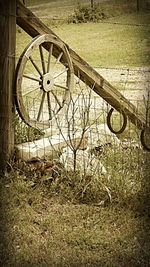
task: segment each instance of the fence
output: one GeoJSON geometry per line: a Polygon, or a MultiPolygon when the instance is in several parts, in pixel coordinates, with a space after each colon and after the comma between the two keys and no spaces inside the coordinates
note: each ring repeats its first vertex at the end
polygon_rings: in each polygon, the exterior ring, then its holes
{"type": "MultiPolygon", "coordinates": [[[[108,128],[106,119],[111,106],[90,89],[86,84],[81,81],[79,77],[74,78],[74,89],[70,92],[66,103],[62,104],[62,109],[60,109],[60,103],[63,103],[64,91],[65,73],[61,70],[62,75],[58,76],[57,86],[51,97],[51,112],[52,120],[50,120],[48,129],[45,129],[45,123],[42,127],[35,129],[24,124],[17,115],[16,132],[16,143],[19,143],[19,156],[21,157],[25,157],[26,160],[35,157],[44,157],[48,155],[52,155],[54,151],[59,154],[63,153],[63,149],[67,147],[72,150],[72,154],[76,150],[81,150],[86,151],[103,150],[106,146],[114,150],[119,149],[126,150],[142,151],[143,149],[140,142],[140,132],[136,127],[136,126],[129,122],[125,131],[121,134],[113,134],[108,128]],[[40,141],[31,142],[36,139],[42,139],[40,141]],[[25,144],[20,145],[23,142],[28,142],[25,144]],[[61,83],[61,89],[59,86],[61,83]]],[[[149,110],[148,97],[148,90],[143,91],[141,88],[148,88],[149,84],[147,77],[149,70],[147,69],[141,69],[109,68],[98,68],[98,71],[113,84],[118,84],[122,94],[126,96],[137,109],[139,113],[144,112],[145,115],[147,110],[149,110]],[[137,82],[132,83],[133,80],[137,82]]],[[[26,90],[27,94],[26,102],[27,110],[31,117],[36,120],[38,116],[42,97],[42,93],[36,85],[36,81],[32,79],[29,79],[30,83],[24,82],[24,86],[27,86],[26,90]],[[35,89],[40,91],[36,94],[34,93],[35,89]]],[[[111,124],[116,132],[122,127],[122,115],[117,112],[113,112],[111,124]]],[[[47,122],[49,119],[49,107],[45,98],[38,122],[47,122]]],[[[24,80],[28,80],[29,76],[27,74],[24,80]]],[[[63,65],[59,63],[58,65],[63,65]]],[[[58,67],[56,73],[58,72],[58,67]]]]}
{"type": "MultiPolygon", "coordinates": [[[[57,114],[52,113],[53,117],[50,123],[50,128],[46,129],[42,128],[38,131],[28,126],[17,116],[16,133],[17,153],[17,157],[24,160],[19,160],[19,167],[25,172],[27,177],[35,176],[34,179],[44,177],[44,182],[48,183],[53,181],[57,191],[61,187],[68,193],[69,187],[71,191],[74,182],[76,187],[72,191],[76,194],[75,199],[81,198],[83,202],[91,201],[93,197],[92,201],[109,200],[126,198],[137,192],[142,185],[141,182],[149,173],[148,165],[149,157],[149,153],[142,147],[140,139],[140,131],[129,120],[125,131],[121,134],[113,134],[109,129],[107,125],[107,116],[111,106],[90,89],[89,87],[78,78],[74,78],[74,89],[70,94],[68,101],[57,114]]],[[[139,113],[147,110],[147,106],[146,97],[148,92],[141,90],[144,84],[149,82],[143,77],[148,75],[148,69],[143,69],[104,68],[99,70],[103,74],[105,78],[109,76],[111,82],[120,84],[122,91],[138,109],[139,113]],[[134,84],[130,81],[137,80],[134,84]]],[[[122,116],[119,112],[114,112],[111,122],[114,130],[118,131],[122,126],[122,116]]],[[[43,108],[41,115],[41,121],[50,114],[43,108]]],[[[30,113],[38,114],[37,103],[35,106],[31,105],[34,110],[28,109],[30,113]]],[[[60,98],[60,92],[57,92],[57,97],[60,98]]],[[[30,103],[36,103],[37,101],[30,101],[30,103]]]]}
{"type": "MultiPolygon", "coordinates": [[[[85,174],[89,174],[97,172],[101,175],[112,174],[117,164],[121,170],[121,176],[125,178],[124,174],[131,171],[132,164],[136,162],[136,169],[139,174],[143,164],[143,159],[147,153],[140,144],[140,131],[129,122],[125,131],[121,134],[114,134],[108,129],[107,125],[108,121],[106,121],[111,107],[107,102],[108,99],[103,100],[89,88],[87,83],[82,81],[80,71],[75,77],[70,70],[69,74],[73,77],[68,79],[68,65],[63,65],[59,62],[61,58],[62,54],[58,55],[57,60],[52,58],[52,54],[49,50],[49,55],[45,55],[41,48],[38,60],[37,53],[33,54],[33,58],[29,57],[29,61],[23,69],[21,84],[20,81],[20,75],[17,81],[17,86],[19,87],[17,104],[20,115],[16,114],[15,122],[15,130],[16,157],[29,162],[36,158],[37,162],[49,158],[60,161],[64,165],[66,169],[71,168],[73,171],[80,170],[85,174]],[[45,68],[55,68],[55,75],[53,80],[51,76],[47,77],[44,73],[44,80],[36,79],[37,73],[45,72],[45,68]],[[56,90],[51,89],[51,80],[56,90]],[[40,88],[45,85],[44,94],[40,88]],[[24,123],[23,118],[30,126],[24,123]],[[72,83],[75,85],[73,90],[72,83]],[[51,62],[48,58],[51,57],[51,62]]],[[[149,126],[149,96],[148,92],[149,86],[149,69],[103,68],[99,66],[94,67],[100,74],[114,85],[120,88],[120,92],[135,106],[138,113],[144,113],[145,115],[147,126],[149,126]],[[142,89],[145,88],[145,93],[142,89]],[[137,82],[131,83],[136,80],[137,82]]],[[[122,115],[114,112],[112,115],[111,125],[117,133],[123,125],[122,115]]],[[[146,144],[149,143],[148,134],[145,137],[146,144]]],[[[66,57],[67,53],[63,51],[66,57]]],[[[94,89],[94,82],[92,86],[94,89]]]]}

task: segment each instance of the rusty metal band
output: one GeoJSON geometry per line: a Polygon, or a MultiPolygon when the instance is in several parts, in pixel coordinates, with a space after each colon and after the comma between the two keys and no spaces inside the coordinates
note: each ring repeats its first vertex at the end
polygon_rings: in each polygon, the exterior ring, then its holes
{"type": "Polygon", "coordinates": [[[112,133],[116,134],[120,134],[123,133],[123,132],[125,129],[127,125],[127,117],[124,111],[122,111],[120,112],[123,117],[123,124],[122,126],[118,131],[114,130],[111,124],[111,117],[114,110],[112,107],[108,113],[107,118],[107,123],[108,127],[112,133]]]}
{"type": "MultiPolygon", "coordinates": [[[[146,129],[147,129],[149,128],[146,128],[142,130],[141,133],[140,137],[141,143],[145,150],[150,151],[150,146],[147,145],[145,139],[145,135],[146,129]]],[[[149,129],[149,133],[150,133],[150,127],[149,129]]]]}

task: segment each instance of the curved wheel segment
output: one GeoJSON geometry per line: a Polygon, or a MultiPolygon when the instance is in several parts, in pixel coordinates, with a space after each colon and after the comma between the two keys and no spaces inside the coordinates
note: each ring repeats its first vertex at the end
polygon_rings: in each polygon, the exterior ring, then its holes
{"type": "Polygon", "coordinates": [[[116,134],[120,134],[123,133],[123,132],[125,129],[127,125],[127,117],[124,111],[121,111],[121,114],[123,118],[123,122],[120,129],[118,131],[117,129],[115,130],[112,126],[111,117],[112,119],[112,114],[114,111],[114,110],[112,107],[108,113],[107,118],[107,123],[108,127],[112,133],[116,134]]]}
{"type": "Polygon", "coordinates": [[[143,145],[144,149],[150,152],[150,128],[148,127],[144,129],[141,131],[141,136],[140,136],[142,147],[143,145]]]}
{"type": "Polygon", "coordinates": [[[64,43],[60,42],[56,37],[48,34],[44,34],[36,37],[26,48],[22,54],[19,61],[17,66],[16,77],[16,90],[15,94],[16,102],[17,109],[22,119],[29,125],[33,127],[41,129],[49,127],[50,121],[63,107],[69,98],[69,91],[72,90],[74,77],[73,68],[69,53],[64,43]]]}

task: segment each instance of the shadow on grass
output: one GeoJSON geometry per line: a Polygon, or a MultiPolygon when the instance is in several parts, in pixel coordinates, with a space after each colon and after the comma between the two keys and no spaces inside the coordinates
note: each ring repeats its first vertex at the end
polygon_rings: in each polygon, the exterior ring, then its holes
{"type": "Polygon", "coordinates": [[[8,181],[6,177],[1,176],[0,179],[0,266],[11,266],[8,264],[12,261],[11,260],[13,254],[9,247],[10,242],[9,239],[10,239],[9,232],[9,228],[12,221],[11,215],[9,213],[9,194],[7,197],[6,192],[6,190],[5,190],[7,187],[8,181]]]}

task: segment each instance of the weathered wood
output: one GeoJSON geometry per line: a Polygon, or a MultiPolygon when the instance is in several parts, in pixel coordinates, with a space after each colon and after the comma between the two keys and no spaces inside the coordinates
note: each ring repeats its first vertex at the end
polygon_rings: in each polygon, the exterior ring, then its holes
{"type": "Polygon", "coordinates": [[[139,13],[140,9],[140,2],[141,1],[137,0],[137,10],[139,13]]]}
{"type": "Polygon", "coordinates": [[[16,0],[0,0],[0,34],[1,38],[0,45],[0,173],[5,171],[7,161],[9,160],[14,148],[14,135],[13,112],[13,85],[14,81],[15,63],[15,54],[16,32],[16,0]]]}
{"type": "MultiPolygon", "coordinates": [[[[100,96],[106,101],[113,107],[120,112],[123,110],[131,121],[131,122],[137,126],[137,128],[142,129],[145,124],[145,120],[143,115],[139,113],[135,106],[130,102],[118,91],[108,82],[97,72],[85,61],[78,55],[66,44],[70,54],[73,64],[75,75],[79,77],[84,82],[89,86],[100,96]]],[[[57,36],[58,40],[62,41],[58,36],[41,21],[28,9],[18,0],[17,1],[17,24],[23,29],[31,36],[34,37],[39,34],[49,33],[57,36]]],[[[58,57],[59,51],[55,50],[53,55],[58,57]]],[[[47,49],[49,48],[44,47],[47,49]]]]}
{"type": "MultiPolygon", "coordinates": [[[[15,97],[17,110],[22,119],[29,125],[36,128],[42,129],[50,127],[50,121],[52,118],[52,114],[54,111],[56,115],[61,110],[65,103],[69,102],[69,92],[72,87],[74,79],[73,65],[71,60],[70,55],[63,42],[58,42],[55,37],[49,34],[44,34],[36,37],[32,40],[23,52],[17,65],[15,85],[16,87],[15,97]],[[27,107],[24,103],[24,95],[22,87],[22,83],[23,77],[27,77],[28,79],[36,81],[36,92],[43,93],[39,96],[40,102],[39,108],[34,110],[34,118],[30,116],[29,111],[27,107]],[[51,56],[53,49],[57,49],[56,48],[60,49],[60,53],[55,62],[55,64],[59,62],[59,59],[62,59],[65,66],[65,71],[62,73],[65,73],[65,77],[64,79],[66,88],[56,83],[62,72],[62,69],[57,73],[58,79],[57,78],[55,73],[49,68],[51,65],[51,56]],[[28,61],[29,60],[33,64],[35,68],[38,72],[40,78],[36,79],[28,75],[24,75],[25,71],[25,67],[28,61]],[[41,63],[43,68],[42,72],[34,61],[32,57],[34,49],[37,54],[39,49],[41,63]],[[47,102],[47,111],[49,114],[49,118],[44,118],[40,121],[41,114],[43,106],[47,102]],[[44,46],[48,47],[49,53],[48,63],[44,60],[42,46],[44,46]],[[59,97],[56,92],[57,91],[56,87],[63,88],[63,94],[59,97]],[[55,108],[52,113],[50,99],[52,100],[53,96],[55,103],[55,108]],[[53,86],[56,86],[53,91],[53,86]],[[46,70],[48,67],[48,71],[46,70]]],[[[32,98],[30,95],[30,100],[32,98]]]]}

